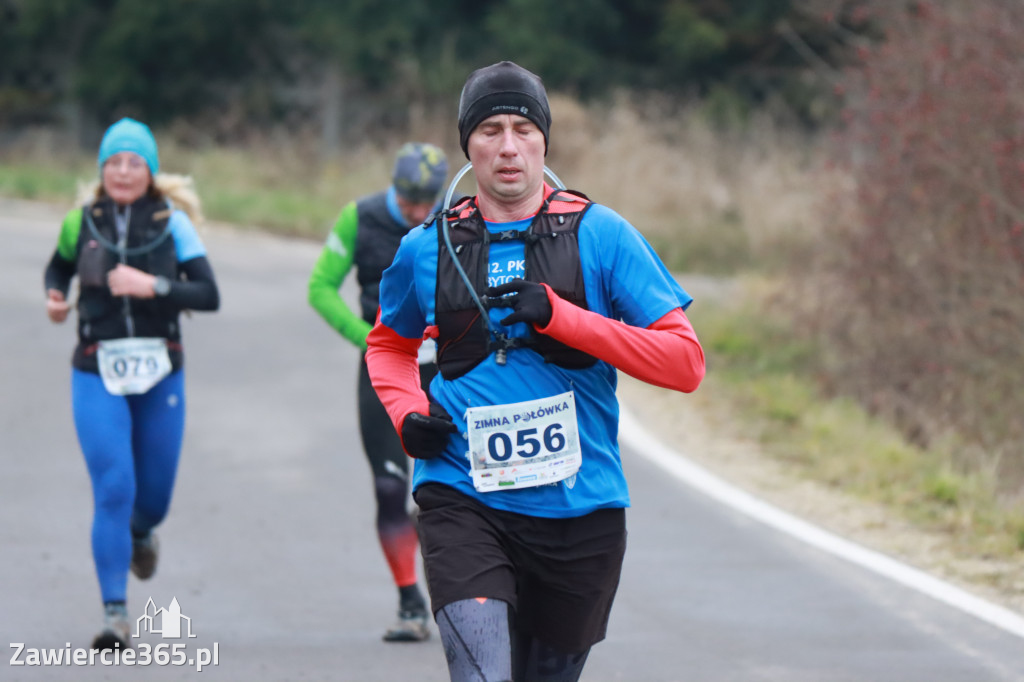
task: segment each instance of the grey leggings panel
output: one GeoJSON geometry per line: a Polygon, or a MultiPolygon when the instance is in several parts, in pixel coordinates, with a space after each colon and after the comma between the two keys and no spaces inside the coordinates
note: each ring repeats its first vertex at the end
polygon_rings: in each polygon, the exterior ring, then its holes
{"type": "Polygon", "coordinates": [[[445,653],[452,682],[578,682],[590,650],[571,654],[560,652],[536,640],[513,635],[512,629],[513,613],[507,602],[492,599],[481,601],[470,599],[450,603],[437,612],[436,619],[445,653]],[[513,649],[517,650],[513,672],[513,649]]]}

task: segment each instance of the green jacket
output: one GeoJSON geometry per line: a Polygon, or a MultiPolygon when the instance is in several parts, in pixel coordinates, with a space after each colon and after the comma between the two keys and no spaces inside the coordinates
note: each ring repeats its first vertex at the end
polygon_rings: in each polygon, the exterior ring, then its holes
{"type": "Polygon", "coordinates": [[[308,287],[308,300],[312,307],[339,333],[362,350],[366,350],[366,337],[371,329],[377,313],[379,283],[384,271],[391,263],[402,239],[409,227],[396,221],[388,209],[386,190],[347,204],[342,210],[325,243],[311,274],[308,287]],[[353,264],[357,270],[357,280],[360,286],[360,316],[341,298],[339,291],[353,264]]]}

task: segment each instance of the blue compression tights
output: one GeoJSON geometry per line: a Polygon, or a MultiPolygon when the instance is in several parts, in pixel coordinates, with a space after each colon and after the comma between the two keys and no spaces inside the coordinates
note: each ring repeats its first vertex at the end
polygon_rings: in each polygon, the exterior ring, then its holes
{"type": "Polygon", "coordinates": [[[107,392],[99,375],[74,369],[72,375],[72,406],[76,430],[92,483],[94,506],[92,548],[103,602],[124,601],[132,546],[132,533],[142,537],[163,520],[169,507],[183,436],[185,407],[183,370],[175,371],[143,395],[115,396],[107,392]]]}

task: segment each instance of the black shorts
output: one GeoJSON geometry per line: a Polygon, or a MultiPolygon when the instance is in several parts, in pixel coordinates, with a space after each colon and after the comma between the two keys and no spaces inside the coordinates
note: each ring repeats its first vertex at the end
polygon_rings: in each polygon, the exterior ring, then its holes
{"type": "Polygon", "coordinates": [[[609,615],[619,581],[626,543],[625,509],[602,509],[580,517],[555,519],[528,516],[492,509],[446,485],[425,483],[414,494],[419,510],[418,527],[432,609],[435,613],[449,603],[474,598],[489,598],[507,601],[515,611],[515,629],[566,653],[580,653],[605,638],[609,615]]]}

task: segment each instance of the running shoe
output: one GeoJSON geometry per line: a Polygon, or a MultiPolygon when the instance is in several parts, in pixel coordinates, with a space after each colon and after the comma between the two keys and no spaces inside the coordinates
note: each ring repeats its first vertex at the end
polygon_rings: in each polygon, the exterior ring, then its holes
{"type": "Polygon", "coordinates": [[[155,572],[158,558],[159,544],[155,533],[151,530],[148,535],[141,538],[132,537],[132,553],[130,567],[132,573],[141,580],[148,580],[155,572]]]}
{"type": "Polygon", "coordinates": [[[92,641],[92,649],[101,650],[112,650],[119,649],[124,650],[130,647],[130,626],[125,608],[121,606],[107,606],[105,613],[104,629],[92,641]]]}
{"type": "Polygon", "coordinates": [[[423,611],[410,611],[400,610],[398,614],[398,621],[390,628],[386,632],[383,637],[383,641],[394,642],[412,642],[423,641],[429,638],[430,632],[427,626],[427,613],[423,611]]]}

